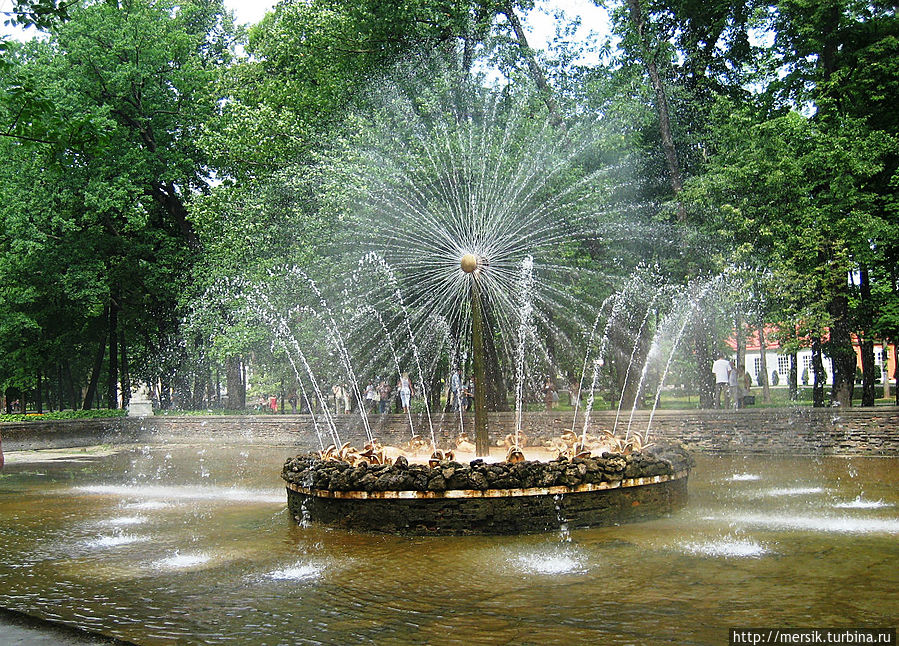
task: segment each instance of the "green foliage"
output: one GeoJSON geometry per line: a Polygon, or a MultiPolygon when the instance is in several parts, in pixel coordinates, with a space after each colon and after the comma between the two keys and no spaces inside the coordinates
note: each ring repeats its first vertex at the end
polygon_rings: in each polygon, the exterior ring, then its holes
{"type": "Polygon", "coordinates": [[[5,355],[0,382],[27,385],[38,370],[52,371],[55,362],[72,362],[75,381],[84,380],[96,347],[107,334],[106,308],[114,308],[131,357],[134,376],[146,379],[159,375],[171,358],[162,355],[179,323],[175,305],[186,285],[197,242],[184,205],[191,192],[206,190],[209,171],[205,155],[194,145],[199,128],[218,107],[213,80],[231,56],[230,20],[220,2],[200,0],[186,3],[79,3],[67,5],[68,20],[52,24],[47,40],[16,46],[3,72],[2,85],[10,90],[0,102],[0,116],[8,126],[0,145],[4,159],[2,188],[3,240],[0,252],[1,299],[9,315],[0,322],[0,334],[16,351],[5,355]]]}
{"type": "MultiPolygon", "coordinates": [[[[376,90],[389,78],[409,89],[418,114],[436,113],[450,96],[484,84],[474,60],[500,68],[506,78],[498,119],[513,107],[530,115],[532,129],[516,134],[524,139],[551,120],[545,102],[553,93],[566,120],[595,115],[590,152],[534,195],[548,201],[575,176],[592,178],[582,198],[595,208],[596,237],[557,244],[552,260],[582,271],[564,287],[571,302],[595,302],[618,288],[641,261],[677,282],[725,271],[739,288],[726,305],[754,324],[777,322],[782,350],[792,351],[838,326],[895,342],[899,335],[899,67],[899,24],[892,3],[845,0],[607,0],[620,43],[594,65],[574,64],[585,45],[570,42],[571,23],[561,25],[562,46],[548,54],[521,49],[509,17],[532,9],[528,1],[422,0],[339,2],[335,0],[284,0],[247,32],[235,27],[221,0],[97,2],[15,1],[16,20],[45,29],[45,38],[29,43],[2,42],[0,84],[0,385],[32,389],[37,376],[71,368],[74,385],[87,383],[98,347],[108,341],[109,311],[116,311],[134,379],[200,382],[229,357],[246,356],[271,386],[292,375],[284,349],[257,317],[236,314],[241,289],[251,285],[284,311],[295,311],[299,340],[316,348],[315,367],[330,379],[344,378],[322,319],[308,313],[318,302],[304,278],[283,278],[285,265],[311,271],[322,285],[342,285],[351,270],[339,260],[355,247],[359,200],[372,186],[336,181],[335,164],[358,164],[363,148],[409,125],[376,90]],[[668,181],[655,94],[645,72],[650,61],[657,66],[669,105],[674,145],[687,182],[678,196],[668,181]],[[534,91],[530,62],[544,66],[551,90],[534,91]],[[687,221],[674,224],[677,201],[686,205],[687,221]],[[640,7],[646,22],[636,25],[631,7],[640,7]],[[846,280],[866,272],[867,285],[846,280]]],[[[672,371],[686,381],[698,375],[700,355],[676,359],[672,371]]],[[[731,322],[711,321],[697,333],[716,347],[731,322]]],[[[557,358],[565,373],[580,369],[562,350],[557,358]]],[[[367,371],[392,372],[391,362],[374,360],[367,371]]],[[[425,164],[414,134],[403,144],[425,164]]],[[[566,321],[552,322],[573,340],[578,332],[566,321]]],[[[633,294],[631,305],[647,306],[645,295],[633,294]]],[[[358,334],[360,353],[371,351],[358,334]]]]}
{"type": "Polygon", "coordinates": [[[127,410],[121,409],[93,409],[91,410],[69,410],[50,412],[39,414],[35,413],[21,414],[0,414],[0,423],[10,422],[46,421],[55,420],[84,419],[97,419],[123,417],[127,415],[127,410]]]}

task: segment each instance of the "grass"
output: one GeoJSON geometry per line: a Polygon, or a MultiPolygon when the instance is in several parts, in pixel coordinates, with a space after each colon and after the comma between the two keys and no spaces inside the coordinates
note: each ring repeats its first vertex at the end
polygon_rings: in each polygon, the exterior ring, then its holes
{"type": "Polygon", "coordinates": [[[0,414],[0,422],[46,421],[51,420],[86,419],[109,418],[122,417],[127,414],[127,410],[103,409],[94,409],[90,410],[68,410],[43,413],[26,413],[0,414]]]}

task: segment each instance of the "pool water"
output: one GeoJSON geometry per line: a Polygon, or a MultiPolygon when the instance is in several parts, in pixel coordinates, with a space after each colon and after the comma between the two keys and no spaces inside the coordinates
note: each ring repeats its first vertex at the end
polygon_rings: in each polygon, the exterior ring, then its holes
{"type": "Polygon", "coordinates": [[[394,537],[298,525],[288,516],[280,469],[293,447],[161,443],[85,450],[9,453],[0,478],[0,606],[87,628],[141,644],[665,644],[726,644],[729,627],[887,627],[899,624],[899,458],[696,457],[687,507],[668,518],[632,525],[513,537],[394,537]]]}

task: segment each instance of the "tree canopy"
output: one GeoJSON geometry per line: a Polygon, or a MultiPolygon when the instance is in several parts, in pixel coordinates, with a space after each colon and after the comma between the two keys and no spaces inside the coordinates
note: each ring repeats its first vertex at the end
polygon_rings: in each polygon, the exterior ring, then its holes
{"type": "MultiPolygon", "coordinates": [[[[364,196],[391,188],[385,199],[420,200],[456,179],[438,173],[428,141],[473,139],[481,126],[501,135],[485,158],[525,167],[516,146],[536,133],[576,153],[567,167],[539,173],[540,186],[518,207],[524,211],[560,202],[559,194],[578,186],[575,202],[557,211],[559,222],[578,211],[577,233],[556,244],[546,266],[576,268],[556,298],[543,301],[535,324],[548,343],[531,349],[537,376],[580,373],[576,337],[600,326],[632,328],[638,339],[599,334],[617,353],[596,375],[611,390],[628,387],[628,365],[650,354],[650,338],[676,317],[680,379],[707,387],[705,364],[726,338],[771,325],[784,353],[806,346],[831,359],[834,403],[849,405],[856,379],[855,343],[862,347],[863,403],[873,404],[873,345],[899,343],[899,120],[899,23],[892,3],[845,0],[597,0],[610,14],[613,38],[595,55],[590,44],[570,40],[574,23],[558,23],[559,39],[547,52],[533,46],[525,27],[535,6],[527,0],[283,1],[248,29],[237,25],[220,0],[16,1],[13,20],[39,28],[41,37],[26,43],[5,38],[0,49],[0,344],[0,384],[29,392],[32,405],[122,407],[135,380],[152,383],[163,405],[205,406],[227,390],[232,408],[243,408],[247,374],[266,389],[303,386],[289,349],[264,318],[244,311],[248,289],[290,314],[296,336],[311,346],[307,359],[330,380],[348,377],[339,341],[326,331],[322,300],[345,317],[368,378],[397,371],[400,361],[374,351],[359,328],[401,328],[401,320],[427,320],[433,304],[417,295],[404,310],[380,304],[381,322],[359,320],[341,304],[346,298],[378,300],[357,271],[363,230],[379,227],[364,196]],[[752,297],[709,300],[707,321],[681,319],[673,293],[659,291],[652,273],[671,285],[710,294],[700,283],[724,273],[729,287],[752,297]],[[403,154],[420,166],[419,187],[402,185],[392,164],[403,154]],[[490,95],[490,118],[480,120],[471,97],[490,95]],[[401,111],[387,96],[389,87],[408,97],[401,111]],[[574,318],[567,303],[592,304],[574,318]],[[528,126],[502,130],[513,118],[528,126]],[[371,166],[376,149],[388,156],[371,166]],[[578,147],[587,128],[591,145],[578,147]]],[[[431,391],[466,351],[456,328],[450,343],[436,342],[426,351],[431,391]]],[[[515,372],[515,338],[501,338],[493,352],[496,375],[515,372]]],[[[397,265],[398,285],[416,278],[397,265]]],[[[386,233],[387,246],[402,239],[398,230],[386,233]]]]}

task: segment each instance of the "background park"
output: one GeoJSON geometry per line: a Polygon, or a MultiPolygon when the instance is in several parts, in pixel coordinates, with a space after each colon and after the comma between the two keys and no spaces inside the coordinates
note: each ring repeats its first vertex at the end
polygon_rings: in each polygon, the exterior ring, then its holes
{"type": "MultiPolygon", "coordinates": [[[[14,3],[7,18],[38,27],[34,40],[3,41],[2,154],[0,272],[0,373],[7,413],[122,410],[137,383],[150,384],[157,409],[253,410],[261,397],[278,396],[280,410],[297,386],[295,374],[267,327],[226,312],[196,314],[210,292],[237,278],[259,291],[283,291],[285,265],[305,271],[328,291],[358,262],[360,230],[379,226],[330,169],[365,163],[345,153],[371,144],[386,127],[377,88],[400,84],[423,102],[444,91],[431,81],[494,87],[504,98],[497,111],[528,111],[535,130],[549,123],[560,133],[585,120],[591,123],[591,153],[573,161],[563,182],[588,181],[592,206],[578,223],[593,234],[560,246],[544,260],[579,269],[567,288],[597,306],[642,272],[650,286],[631,290],[627,299],[653,311],[632,358],[630,342],[614,342],[596,382],[596,406],[653,405],[653,388],[626,388],[624,372],[649,352],[651,338],[677,299],[653,295],[652,275],[689,292],[702,280],[726,274],[727,283],[683,331],[661,398],[661,407],[711,407],[714,380],[709,367],[720,349],[749,373],[757,404],[798,401],[818,406],[884,403],[884,382],[894,377],[899,315],[897,260],[897,21],[890,3],[816,2],[607,2],[610,32],[590,39],[573,15],[559,15],[547,49],[531,49],[522,20],[535,13],[530,3],[416,1],[393,3],[279,3],[255,26],[236,25],[221,2],[14,3]],[[759,353],[759,330],[768,353],[759,353]],[[757,349],[747,362],[746,344],[757,349]]],[[[578,375],[592,316],[564,317],[550,357],[532,368],[525,400],[540,408],[545,377],[562,393],[578,375]]],[[[514,358],[500,349],[491,355],[489,405],[497,411],[514,407],[514,358]]],[[[346,382],[346,372],[325,342],[308,360],[326,384],[346,382]]],[[[431,358],[429,397],[446,400],[451,358],[445,348],[431,358]]],[[[358,379],[398,378],[391,360],[380,356],[358,379]]],[[[537,305],[545,320],[560,303],[548,298],[537,305]]],[[[357,356],[373,355],[361,340],[348,349],[357,356]]],[[[308,316],[304,334],[314,335],[321,322],[308,316]]],[[[365,296],[373,302],[381,298],[376,284],[365,296]]],[[[621,316],[610,328],[637,325],[621,316]]],[[[308,288],[292,298],[318,299],[308,288]]]]}
{"type": "Polygon", "coordinates": [[[734,644],[741,627],[797,630],[830,629],[845,642],[894,643],[899,604],[899,469],[899,263],[899,20],[894,2],[842,0],[285,0],[256,8],[250,25],[238,0],[0,0],[0,257],[0,643],[141,644],[734,644]]]}

